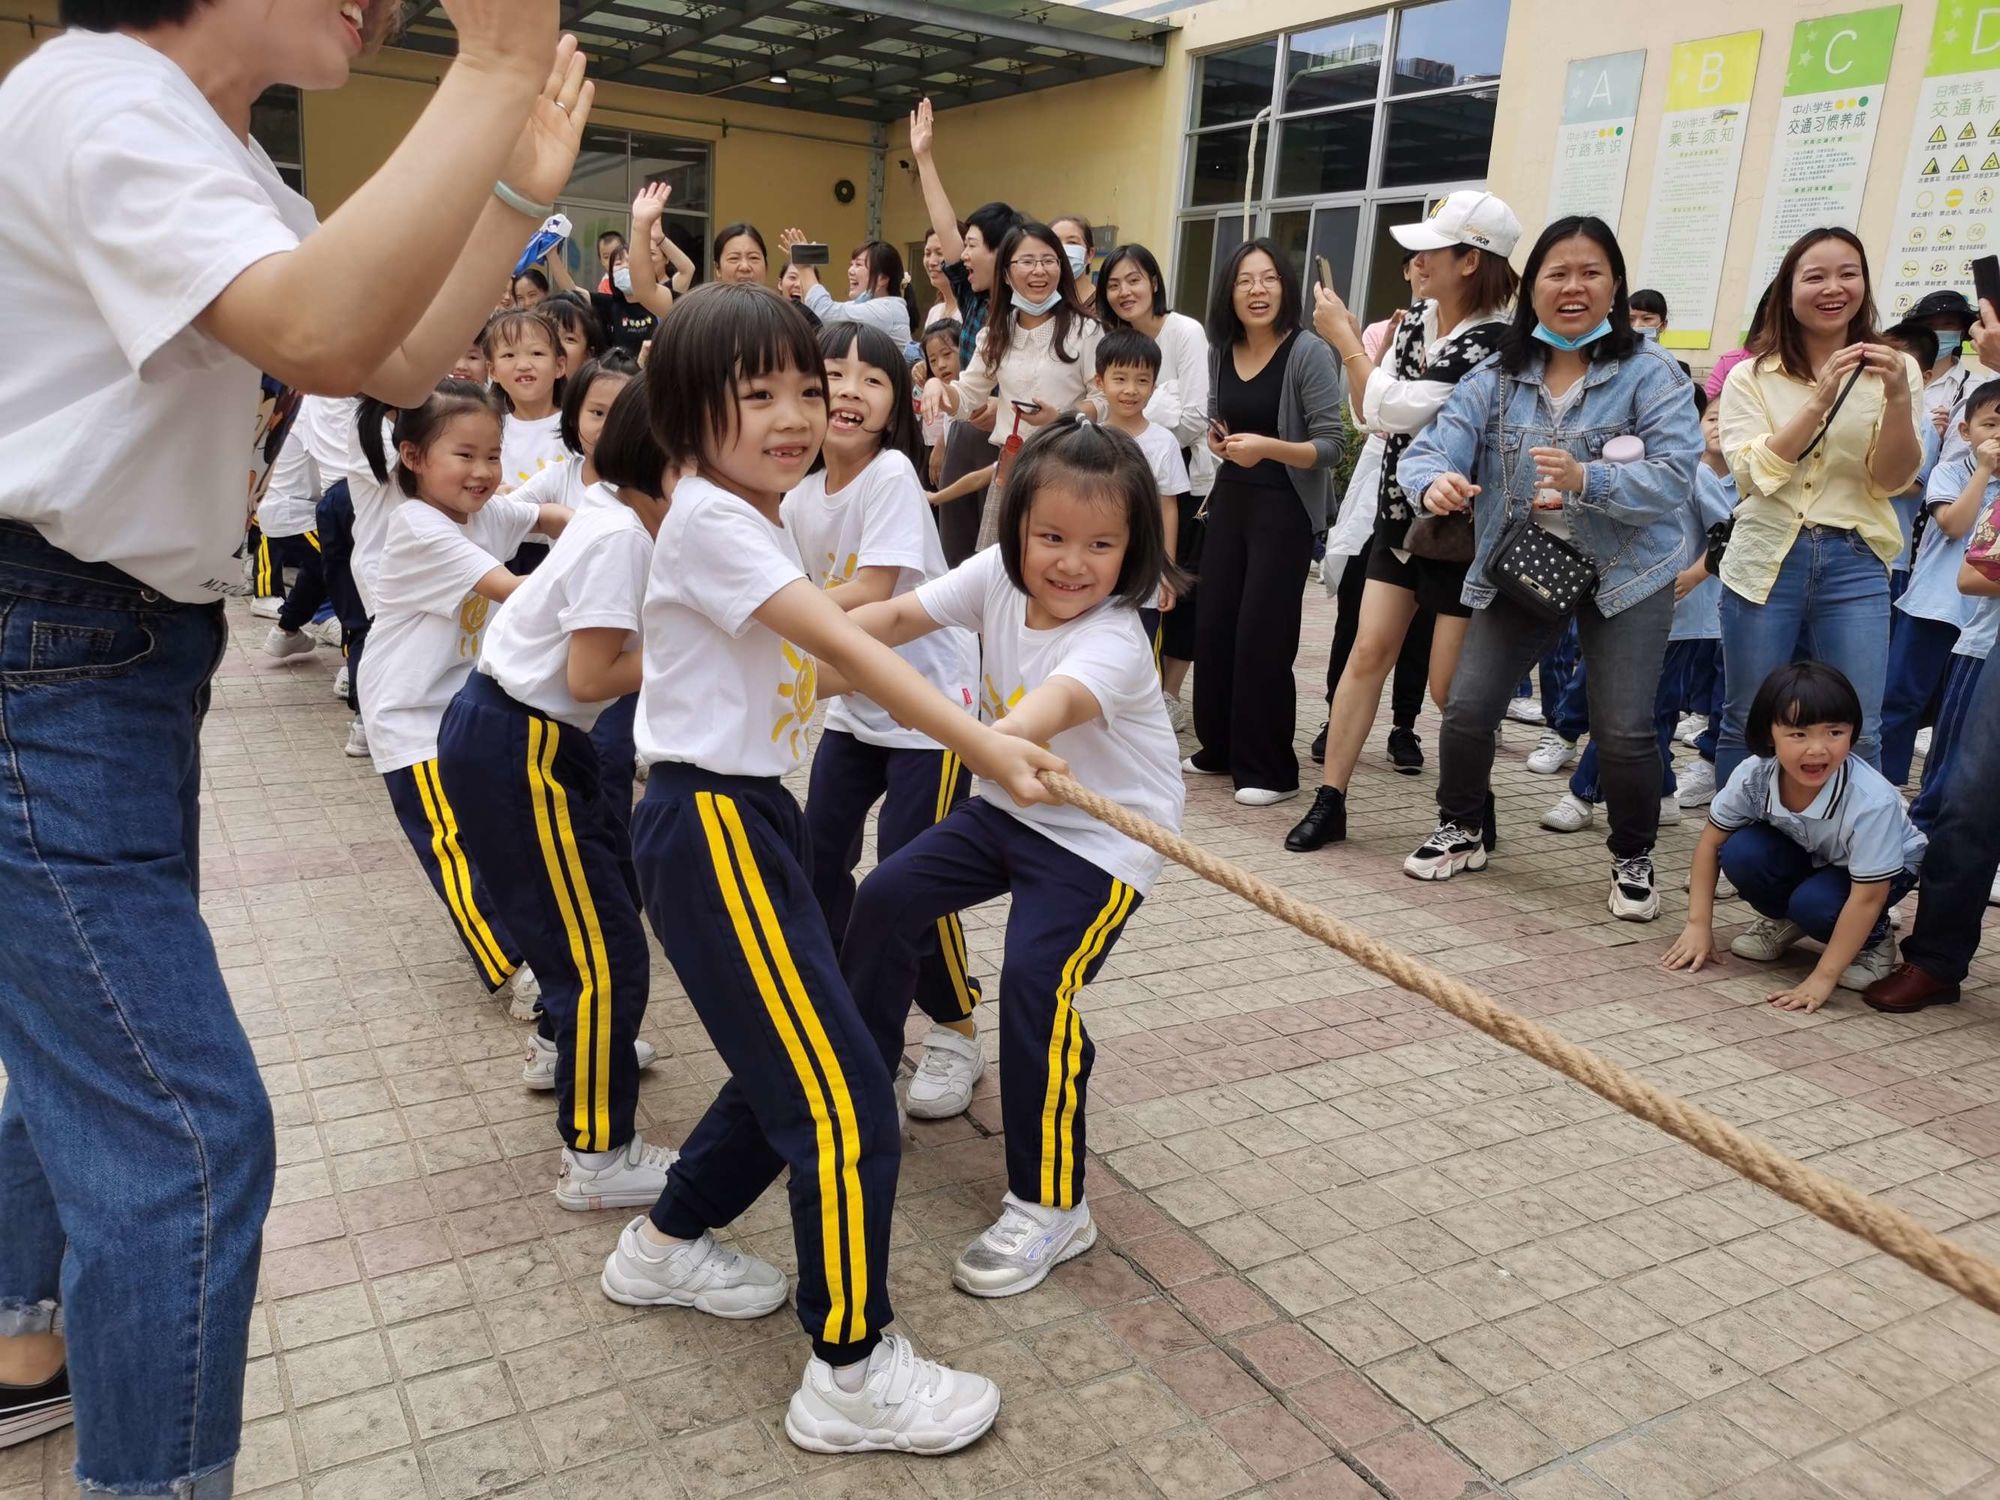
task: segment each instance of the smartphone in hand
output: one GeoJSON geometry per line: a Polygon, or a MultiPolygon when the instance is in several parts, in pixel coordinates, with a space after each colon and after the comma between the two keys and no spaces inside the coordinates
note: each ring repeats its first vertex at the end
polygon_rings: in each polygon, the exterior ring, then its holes
{"type": "Polygon", "coordinates": [[[1976,301],[1991,302],[1997,315],[2000,315],[2000,256],[1986,255],[1972,260],[1971,268],[1974,281],[1976,301]]]}
{"type": "Polygon", "coordinates": [[[790,264],[803,267],[818,267],[830,264],[830,250],[828,244],[812,242],[799,242],[792,245],[789,252],[790,264]]]}

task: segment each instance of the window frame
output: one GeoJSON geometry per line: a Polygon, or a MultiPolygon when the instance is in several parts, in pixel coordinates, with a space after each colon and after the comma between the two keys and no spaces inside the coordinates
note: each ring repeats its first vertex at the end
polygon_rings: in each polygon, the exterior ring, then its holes
{"type": "Polygon", "coordinates": [[[295,140],[292,147],[295,159],[272,150],[271,143],[252,132],[252,137],[265,151],[287,184],[302,196],[307,194],[305,157],[303,91],[295,86],[279,84],[268,87],[253,104],[252,121],[254,127],[257,106],[278,95],[289,96],[292,116],[296,124],[295,140]]]}

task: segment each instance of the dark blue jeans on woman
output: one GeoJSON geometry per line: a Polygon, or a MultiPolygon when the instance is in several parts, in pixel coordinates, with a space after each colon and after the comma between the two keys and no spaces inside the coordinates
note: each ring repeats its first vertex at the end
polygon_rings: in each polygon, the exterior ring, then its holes
{"type": "Polygon", "coordinates": [[[0,1336],[49,1331],[60,1306],[76,1413],[77,1473],[87,1490],[200,1497],[228,1494],[238,1449],[246,1342],[275,1165],[272,1113],[250,1046],[234,1012],[198,902],[199,730],[225,637],[221,605],[176,605],[110,566],[79,562],[18,523],[0,522],[0,913],[0,1058],[9,1074],[0,1114],[0,1336]]]}

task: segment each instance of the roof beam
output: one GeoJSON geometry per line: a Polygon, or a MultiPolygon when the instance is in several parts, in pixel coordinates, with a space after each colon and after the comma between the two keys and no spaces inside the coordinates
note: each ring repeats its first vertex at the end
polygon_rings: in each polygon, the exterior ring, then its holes
{"type": "MultiPolygon", "coordinates": [[[[827,90],[828,97],[838,99],[858,93],[869,94],[892,88],[900,88],[919,93],[924,91],[923,79],[930,75],[962,69],[977,63],[1006,57],[1014,51],[1017,44],[996,38],[987,38],[970,48],[948,48],[922,58],[908,56],[827,90]]],[[[1048,66],[1083,77],[1080,60],[1047,59],[1048,66]]]]}
{"type": "Polygon", "coordinates": [[[785,9],[793,0],[735,0],[732,4],[720,7],[698,26],[678,28],[624,55],[613,72],[607,75],[607,81],[619,81],[649,64],[680,50],[712,40],[749,22],[785,9]]]}
{"type": "Polygon", "coordinates": [[[1114,60],[1133,66],[1161,67],[1165,59],[1165,47],[1156,40],[1122,40],[1053,24],[988,15],[926,0],[816,0],[826,8],[865,16],[876,15],[979,37],[986,37],[1074,52],[1084,56],[1114,60]]]}
{"type": "MultiPolygon", "coordinates": [[[[903,22],[877,18],[857,28],[846,28],[808,44],[795,46],[737,68],[727,79],[703,91],[707,95],[726,93],[769,76],[772,72],[787,72],[795,67],[822,72],[826,59],[838,57],[863,57],[865,48],[872,42],[902,34],[903,22]]],[[[867,74],[854,71],[853,77],[866,78],[867,74]]],[[[852,71],[836,67],[835,73],[852,71]]]]}

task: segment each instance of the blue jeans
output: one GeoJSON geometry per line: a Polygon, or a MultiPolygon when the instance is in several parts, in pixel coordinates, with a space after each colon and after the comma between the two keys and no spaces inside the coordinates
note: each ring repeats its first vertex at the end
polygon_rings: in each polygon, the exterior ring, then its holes
{"type": "Polygon", "coordinates": [[[1881,770],[1891,784],[1900,787],[1908,780],[1918,729],[1934,719],[1954,657],[1952,653],[1960,629],[1952,623],[1917,617],[1897,611],[1891,625],[1882,712],[1881,741],[1881,770]]]}
{"type": "MultiPolygon", "coordinates": [[[[1903,958],[1937,978],[1954,983],[1963,979],[1979,946],[1989,890],[2000,862],[2000,821],[1992,817],[1991,790],[2000,780],[2000,670],[1989,676],[1981,671],[1972,674],[1961,717],[1954,728],[1951,763],[1940,771],[1941,792],[1924,859],[1920,897],[1915,924],[1903,944],[1903,958]]],[[[1942,714],[1934,741],[1943,734],[1946,720],[1942,714]]],[[[1947,713],[1953,699],[1948,689],[1947,713]]]]}
{"type": "MultiPolygon", "coordinates": [[[[1840,866],[1814,866],[1808,852],[1769,824],[1750,823],[1730,834],[1722,845],[1720,860],[1723,871],[1747,903],[1765,917],[1796,922],[1813,939],[1824,942],[1830,938],[1852,887],[1848,872],[1840,866]]],[[[1867,940],[1871,945],[1888,932],[1888,911],[1916,885],[1916,873],[1904,869],[1889,882],[1889,901],[1867,940]]]]}
{"type": "Polygon", "coordinates": [[[276,1160],[271,1107],[198,908],[199,728],[225,640],[221,606],[177,606],[107,565],[79,563],[20,524],[0,522],[0,903],[11,939],[0,943],[0,1056],[9,1074],[0,1122],[0,1335],[48,1331],[60,1306],[76,1412],[77,1474],[86,1489],[204,1497],[228,1494],[238,1447],[247,1335],[276,1160]]]}
{"type": "MultiPolygon", "coordinates": [[[[1702,670],[1702,663],[1713,654],[1714,642],[1698,640],[1669,641],[1654,704],[1654,725],[1663,771],[1660,796],[1664,799],[1676,795],[1678,784],[1673,764],[1674,732],[1687,699],[1689,679],[1702,670]]],[[[1597,745],[1594,737],[1580,756],[1569,783],[1570,792],[1582,802],[1593,804],[1600,800],[1597,745]]],[[[1587,706],[1580,716],[1587,727],[1587,706]]],[[[1583,681],[1583,670],[1579,664],[1577,681],[1583,681]]]]}
{"type": "Polygon", "coordinates": [[[1910,808],[1911,821],[1928,835],[1938,820],[1951,769],[1959,755],[1968,713],[1985,666],[1984,658],[1953,655],[1918,793],[1910,808]]]}
{"type": "Polygon", "coordinates": [[[1864,722],[1854,752],[1879,770],[1879,742],[1889,627],[1888,568],[1857,533],[1810,526],[1800,532],[1764,604],[1753,603],[1725,586],[1720,605],[1727,699],[1716,763],[1717,783],[1724,783],[1746,756],[1744,737],[1749,705],[1770,673],[1794,660],[1818,660],[1846,674],[1861,701],[1864,722]]]}

